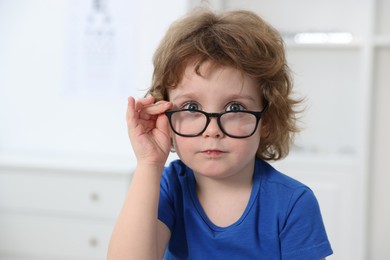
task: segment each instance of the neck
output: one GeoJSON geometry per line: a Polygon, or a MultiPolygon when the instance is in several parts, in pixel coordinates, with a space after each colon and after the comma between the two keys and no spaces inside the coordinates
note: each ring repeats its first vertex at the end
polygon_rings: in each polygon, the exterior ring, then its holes
{"type": "Polygon", "coordinates": [[[197,185],[197,191],[198,195],[203,194],[203,195],[210,194],[218,195],[219,194],[231,193],[235,191],[239,191],[251,189],[252,185],[255,161],[255,159],[252,164],[247,167],[242,171],[237,173],[233,173],[227,177],[221,178],[216,178],[205,176],[194,172],[197,185]]]}
{"type": "Polygon", "coordinates": [[[213,178],[195,173],[195,177],[197,182],[197,193],[199,201],[206,215],[207,215],[211,222],[218,226],[225,227],[235,223],[243,214],[248,204],[251,195],[252,189],[254,166],[254,162],[240,172],[235,173],[223,178],[213,178]]]}

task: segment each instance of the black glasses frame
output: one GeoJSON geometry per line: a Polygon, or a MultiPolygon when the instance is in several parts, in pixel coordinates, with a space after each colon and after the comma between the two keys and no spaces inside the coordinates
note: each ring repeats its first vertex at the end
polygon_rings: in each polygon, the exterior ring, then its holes
{"type": "Polygon", "coordinates": [[[267,109],[268,107],[268,103],[263,109],[262,111],[249,111],[245,110],[239,111],[227,111],[220,113],[210,113],[200,110],[187,109],[169,110],[165,111],[166,116],[168,117],[171,128],[175,134],[176,134],[183,137],[194,137],[202,135],[204,133],[208,126],[211,121],[211,118],[217,118],[217,122],[219,127],[224,134],[230,137],[235,138],[247,138],[253,135],[255,132],[258,126],[260,120],[267,109]],[[247,135],[243,136],[238,136],[232,135],[226,132],[222,125],[220,118],[224,115],[231,113],[246,113],[254,115],[256,118],[256,124],[254,129],[253,132],[247,135]],[[184,111],[195,112],[200,113],[205,115],[207,119],[204,129],[197,134],[183,134],[179,133],[174,129],[173,124],[171,119],[173,114],[177,112],[182,112],[184,111]]]}

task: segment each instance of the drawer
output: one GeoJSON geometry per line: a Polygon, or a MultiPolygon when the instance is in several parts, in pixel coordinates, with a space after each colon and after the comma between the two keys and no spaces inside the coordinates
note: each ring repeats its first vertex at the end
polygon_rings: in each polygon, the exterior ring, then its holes
{"type": "Polygon", "coordinates": [[[30,215],[6,214],[2,213],[0,216],[0,259],[47,259],[54,260],[58,259],[87,260],[101,260],[106,259],[108,245],[112,230],[114,225],[114,221],[101,221],[91,220],[43,217],[30,215]]]}
{"type": "Polygon", "coordinates": [[[125,176],[119,176],[113,177],[106,175],[77,174],[73,173],[71,174],[52,172],[46,173],[22,171],[0,170],[0,211],[33,212],[47,214],[52,214],[71,215],[97,217],[115,219],[118,214],[124,200],[128,187],[129,181],[129,177],[125,176]]]}

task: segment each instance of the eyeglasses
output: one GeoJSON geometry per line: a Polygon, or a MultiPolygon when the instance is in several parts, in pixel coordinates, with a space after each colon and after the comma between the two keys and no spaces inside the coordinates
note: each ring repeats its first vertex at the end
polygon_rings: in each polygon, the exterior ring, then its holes
{"type": "Polygon", "coordinates": [[[268,106],[265,106],[263,110],[259,112],[257,111],[248,111],[244,110],[240,111],[228,111],[220,113],[209,113],[199,110],[188,109],[170,110],[165,111],[166,114],[173,132],[180,136],[187,137],[195,137],[204,133],[212,118],[216,118],[218,125],[223,133],[228,136],[234,138],[246,138],[252,136],[255,132],[262,116],[268,106]]]}

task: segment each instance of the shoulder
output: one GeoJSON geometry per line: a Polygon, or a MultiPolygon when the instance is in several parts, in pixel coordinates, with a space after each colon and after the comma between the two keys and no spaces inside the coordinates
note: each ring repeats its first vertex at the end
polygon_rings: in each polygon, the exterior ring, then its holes
{"type": "Polygon", "coordinates": [[[314,208],[318,208],[318,202],[312,190],[306,185],[301,182],[282,173],[277,170],[268,163],[258,159],[256,162],[256,170],[255,175],[257,175],[260,180],[260,202],[274,209],[276,214],[282,214],[278,216],[287,217],[292,211],[297,212],[301,212],[310,211],[314,208]]]}
{"type": "Polygon", "coordinates": [[[284,189],[293,190],[301,188],[308,188],[306,185],[295,179],[282,173],[276,169],[268,163],[260,159],[256,159],[256,173],[254,174],[258,174],[262,176],[261,177],[262,182],[268,184],[268,185],[279,186],[284,189]]]}
{"type": "Polygon", "coordinates": [[[283,249],[282,252],[283,258],[292,259],[320,259],[333,253],[329,242],[327,236],[323,222],[319,205],[317,200],[312,190],[304,184],[278,171],[269,164],[258,159],[256,173],[261,180],[260,202],[262,206],[262,210],[265,216],[267,226],[278,228],[278,236],[283,249]]]}
{"type": "Polygon", "coordinates": [[[308,186],[297,180],[280,172],[268,163],[262,160],[257,159],[256,164],[255,176],[260,179],[261,183],[261,192],[270,195],[274,195],[278,197],[287,199],[293,197],[298,197],[304,194],[314,197],[312,190],[308,186]]]}
{"type": "Polygon", "coordinates": [[[185,176],[190,171],[192,171],[180,160],[175,160],[171,162],[166,166],[164,167],[163,174],[162,178],[177,178],[185,176]]]}
{"type": "Polygon", "coordinates": [[[161,180],[161,188],[169,189],[169,187],[171,187],[182,186],[184,181],[185,181],[192,172],[181,160],[175,160],[171,162],[165,167],[164,168],[161,180]]]}

